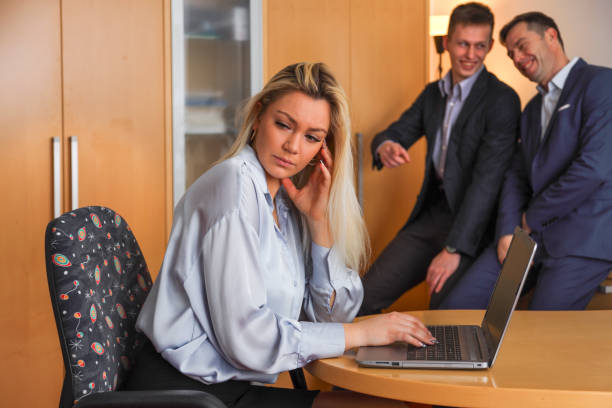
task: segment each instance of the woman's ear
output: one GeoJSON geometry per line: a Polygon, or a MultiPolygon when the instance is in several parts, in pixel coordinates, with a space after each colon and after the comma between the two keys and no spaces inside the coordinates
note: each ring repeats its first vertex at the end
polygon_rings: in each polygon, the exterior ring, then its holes
{"type": "Polygon", "coordinates": [[[260,119],[262,112],[263,114],[263,105],[260,100],[254,105],[254,109],[253,109],[255,113],[256,121],[259,122],[259,117],[260,119]]]}
{"type": "Polygon", "coordinates": [[[253,110],[255,114],[252,126],[252,129],[256,131],[260,123],[261,119],[262,110],[262,106],[261,102],[257,102],[255,105],[253,110]]]}

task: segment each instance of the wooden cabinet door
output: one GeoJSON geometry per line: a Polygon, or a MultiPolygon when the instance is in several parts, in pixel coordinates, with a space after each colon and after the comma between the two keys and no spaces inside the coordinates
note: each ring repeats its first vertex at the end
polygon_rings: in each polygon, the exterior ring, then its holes
{"type": "Polygon", "coordinates": [[[151,273],[156,277],[164,254],[166,239],[166,167],[171,156],[166,154],[166,112],[164,35],[165,9],[163,0],[63,0],[62,12],[64,80],[64,134],[67,139],[75,135],[78,139],[78,206],[93,205],[109,206],[123,216],[131,226],[143,252],[151,273]]]}
{"type": "Polygon", "coordinates": [[[0,237],[0,353],[1,366],[0,375],[1,405],[8,407],[57,407],[63,376],[63,367],[58,345],[57,332],[49,298],[44,259],[44,233],[47,223],[53,216],[52,138],[62,136],[61,80],[60,1],[38,0],[1,0],[0,5],[0,144],[2,148],[0,187],[3,192],[0,215],[2,230],[0,237]]]}
{"type": "Polygon", "coordinates": [[[4,195],[0,215],[3,231],[0,238],[0,323],[2,330],[0,345],[2,364],[0,379],[4,406],[27,407],[54,407],[58,404],[64,373],[47,283],[44,256],[44,233],[46,225],[53,217],[52,138],[59,137],[62,183],[61,212],[71,209],[71,187],[70,136],[77,136],[79,146],[78,169],[79,205],[105,205],[121,213],[133,228],[153,276],[157,274],[164,252],[170,208],[169,173],[169,113],[167,45],[169,0],[27,0],[1,0],[0,7],[0,137],[4,159],[0,162],[1,186],[4,195]]]}

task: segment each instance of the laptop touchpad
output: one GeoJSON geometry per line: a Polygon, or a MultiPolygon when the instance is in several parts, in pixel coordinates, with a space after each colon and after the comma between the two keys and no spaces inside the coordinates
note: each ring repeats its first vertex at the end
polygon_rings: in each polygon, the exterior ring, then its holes
{"type": "Polygon", "coordinates": [[[406,359],[408,345],[405,343],[397,342],[390,345],[369,347],[365,346],[360,347],[359,352],[359,357],[363,356],[365,360],[394,361],[402,361],[406,359]]]}

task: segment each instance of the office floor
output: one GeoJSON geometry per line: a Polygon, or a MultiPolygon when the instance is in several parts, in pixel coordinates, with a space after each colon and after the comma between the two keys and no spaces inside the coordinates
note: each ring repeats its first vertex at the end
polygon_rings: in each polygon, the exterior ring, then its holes
{"type": "MultiPolygon", "coordinates": [[[[328,391],[332,389],[331,385],[320,380],[310,375],[308,372],[304,371],[307,383],[309,389],[316,389],[324,391],[328,391]]],[[[276,387],[285,388],[292,388],[292,384],[289,375],[285,372],[280,375],[276,383],[270,386],[276,387]]],[[[406,403],[407,408],[432,408],[432,406],[428,405],[413,403],[406,403]]]]}

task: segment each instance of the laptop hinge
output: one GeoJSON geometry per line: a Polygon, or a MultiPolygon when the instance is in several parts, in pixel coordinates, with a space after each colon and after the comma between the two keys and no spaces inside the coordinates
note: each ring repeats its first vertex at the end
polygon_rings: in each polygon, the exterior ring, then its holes
{"type": "Polygon", "coordinates": [[[489,331],[485,324],[483,324],[479,327],[481,328],[479,337],[479,344],[481,349],[485,351],[483,354],[490,365],[491,364],[495,354],[495,343],[492,336],[489,331]]]}

